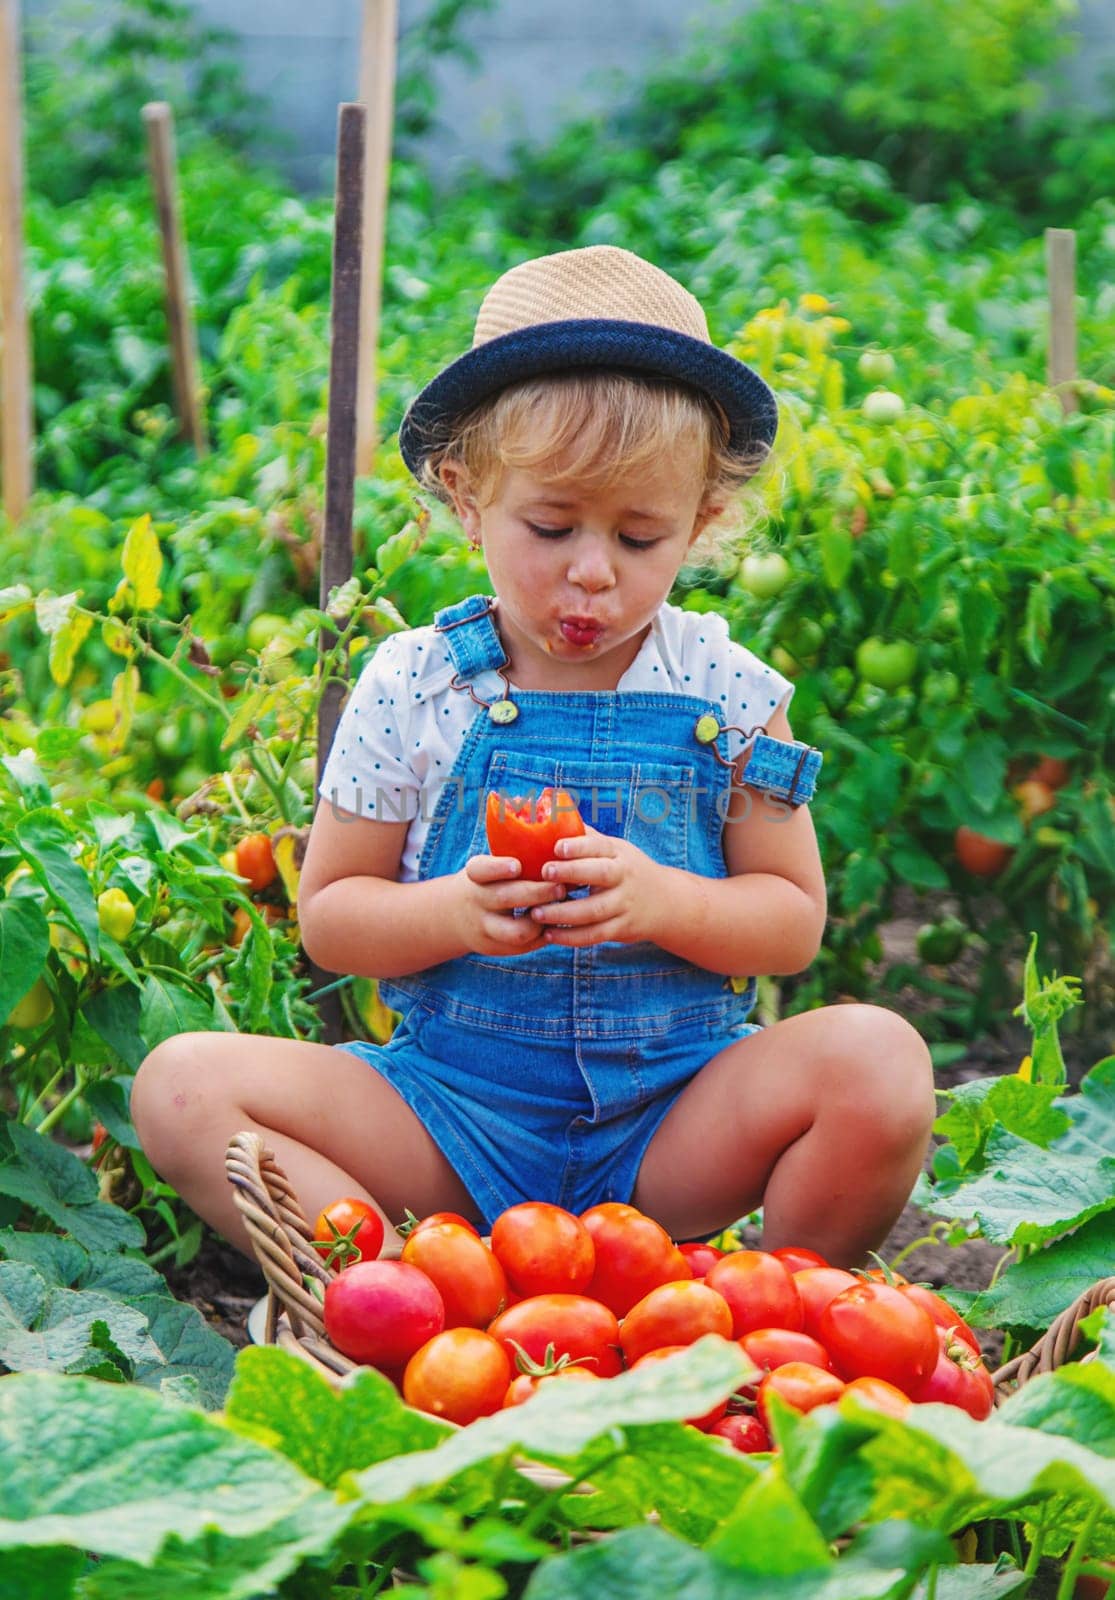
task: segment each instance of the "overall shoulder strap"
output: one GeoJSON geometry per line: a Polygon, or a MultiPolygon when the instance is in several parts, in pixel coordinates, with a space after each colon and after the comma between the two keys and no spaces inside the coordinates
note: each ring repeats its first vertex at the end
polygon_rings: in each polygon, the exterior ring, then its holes
{"type": "Polygon", "coordinates": [[[486,671],[499,669],[507,664],[507,657],[492,616],[495,602],[491,596],[475,595],[436,613],[434,624],[436,631],[445,634],[447,647],[459,678],[465,682],[486,671]]]}

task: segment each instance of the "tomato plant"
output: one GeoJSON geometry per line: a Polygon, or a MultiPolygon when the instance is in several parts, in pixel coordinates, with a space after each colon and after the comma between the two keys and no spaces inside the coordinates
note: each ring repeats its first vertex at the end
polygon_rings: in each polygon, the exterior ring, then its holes
{"type": "Polygon", "coordinates": [[[462,1326],[484,1328],[498,1315],[507,1298],[507,1283],[503,1268],[491,1249],[466,1225],[450,1221],[415,1228],[404,1245],[400,1259],[424,1272],[436,1286],[444,1303],[446,1329],[462,1326]]]}
{"type": "Polygon", "coordinates": [[[693,1275],[683,1247],[678,1248],[659,1224],[630,1205],[606,1201],[582,1213],[581,1220],[593,1241],[594,1267],[586,1292],[606,1305],[619,1317],[624,1317],[634,1304],[660,1284],[687,1279],[693,1275]]]}
{"type": "Polygon", "coordinates": [[[526,1297],[550,1293],[578,1294],[587,1289],[593,1276],[595,1256],[591,1234],[583,1222],[571,1213],[551,1203],[527,1201],[508,1208],[494,1220],[491,1232],[491,1250],[505,1272],[508,1282],[519,1295],[526,1297]]]}
{"type": "Polygon", "coordinates": [[[408,1264],[390,1259],[356,1263],[341,1272],[325,1289],[323,1313],[326,1334],[337,1349],[355,1361],[387,1368],[402,1367],[413,1354],[444,1327],[444,1306],[436,1288],[423,1272],[408,1264]]]}
{"type": "Polygon", "coordinates": [[[493,790],[488,796],[486,806],[486,829],[489,848],[492,856],[511,857],[520,863],[523,879],[534,880],[541,879],[543,866],[555,858],[555,846],[560,839],[584,835],[585,827],[572,797],[565,790],[546,787],[537,796],[507,797],[493,790]]]}
{"type": "Polygon", "coordinates": [[[453,1327],[434,1335],[411,1356],[403,1372],[402,1391],[406,1402],[415,1408],[463,1426],[501,1409],[511,1378],[510,1362],[502,1345],[487,1333],[470,1327],[453,1327]]]}
{"type": "Polygon", "coordinates": [[[378,1258],[384,1240],[384,1226],[382,1218],[372,1205],[358,1197],[345,1197],[330,1203],[317,1216],[313,1232],[315,1243],[325,1247],[324,1253],[327,1263],[345,1266],[356,1260],[373,1261],[378,1258]]]}

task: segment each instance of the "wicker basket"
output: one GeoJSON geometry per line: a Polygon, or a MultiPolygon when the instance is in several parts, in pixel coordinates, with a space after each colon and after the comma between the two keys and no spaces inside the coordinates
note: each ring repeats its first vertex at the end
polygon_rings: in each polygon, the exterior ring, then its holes
{"type": "MultiPolygon", "coordinates": [[[[315,1280],[324,1289],[336,1275],[336,1268],[324,1266],[320,1253],[312,1247],[312,1232],[294,1190],[259,1135],[245,1131],[233,1137],[225,1157],[228,1176],[257,1258],[269,1285],[264,1340],[296,1353],[334,1385],[359,1367],[333,1347],[325,1334],[320,1301],[305,1287],[304,1278],[315,1280]]],[[[1115,1306],[1115,1276],[1101,1280],[1066,1308],[1032,1349],[1000,1367],[992,1376],[997,1405],[1035,1374],[1051,1371],[1069,1360],[1077,1341],[1081,1320],[1100,1305],[1115,1306]]]]}

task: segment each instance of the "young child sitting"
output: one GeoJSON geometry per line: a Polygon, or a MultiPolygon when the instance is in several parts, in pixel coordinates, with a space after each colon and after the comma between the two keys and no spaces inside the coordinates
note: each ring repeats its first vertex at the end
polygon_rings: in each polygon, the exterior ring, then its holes
{"type": "Polygon", "coordinates": [[[449,1208],[485,1223],[518,1199],[548,1199],[577,1212],[601,1200],[631,1201],[681,1240],[709,1234],[762,1205],[764,1247],[803,1244],[844,1265],[879,1244],[906,1201],[922,1163],[935,1110],[929,1051],[913,1026],[886,1008],[847,1003],[806,1011],[762,1029],[750,1020],[757,974],[798,974],[817,956],[827,914],[824,882],[809,807],[821,756],[794,741],[787,713],[794,685],[730,638],[722,618],[673,608],[667,598],[694,541],[725,512],[768,455],[778,425],[775,398],[756,373],[711,344],[700,304],[665,272],[624,250],[600,245],[528,261],[500,277],[481,305],[473,346],[417,395],[400,430],[401,453],[422,484],[451,504],[469,540],[484,553],[494,596],[476,596],[381,644],[351,693],[328,761],[301,879],[299,919],[306,950],[325,969],[373,976],[402,1019],[389,1044],[328,1045],[217,1033],[180,1035],[154,1049],[135,1079],[131,1112],[148,1158],[201,1216],[243,1247],[246,1239],[223,1168],[227,1139],[243,1128],[261,1132],[311,1215],[341,1194],[371,1197],[389,1221],[449,1208]],[[530,882],[515,859],[488,853],[485,796],[537,795],[548,786],[574,793],[586,827],[530,882]]]}

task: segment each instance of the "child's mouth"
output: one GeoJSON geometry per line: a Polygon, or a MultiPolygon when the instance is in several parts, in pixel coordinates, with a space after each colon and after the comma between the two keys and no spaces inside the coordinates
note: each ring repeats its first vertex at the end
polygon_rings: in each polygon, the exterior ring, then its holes
{"type": "Polygon", "coordinates": [[[586,618],[569,617],[561,620],[560,629],[564,638],[575,646],[584,648],[595,644],[604,630],[602,623],[586,618]]]}

